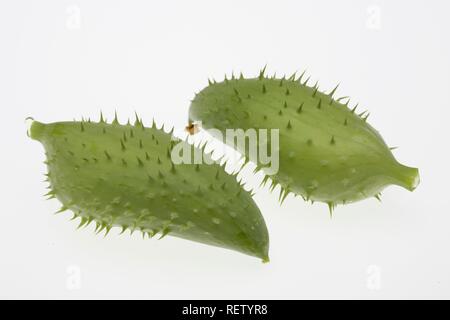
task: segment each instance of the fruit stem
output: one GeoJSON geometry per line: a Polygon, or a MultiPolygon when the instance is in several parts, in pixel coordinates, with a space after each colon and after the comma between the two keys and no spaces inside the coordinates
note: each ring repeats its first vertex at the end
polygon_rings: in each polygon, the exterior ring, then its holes
{"type": "Polygon", "coordinates": [[[395,170],[396,184],[410,191],[413,191],[419,185],[420,181],[420,177],[418,168],[409,167],[398,163],[395,170]]]}
{"type": "Polygon", "coordinates": [[[32,120],[31,124],[29,126],[28,130],[28,134],[31,138],[35,140],[39,140],[43,133],[45,129],[45,125],[43,123],[36,121],[32,120]]]}

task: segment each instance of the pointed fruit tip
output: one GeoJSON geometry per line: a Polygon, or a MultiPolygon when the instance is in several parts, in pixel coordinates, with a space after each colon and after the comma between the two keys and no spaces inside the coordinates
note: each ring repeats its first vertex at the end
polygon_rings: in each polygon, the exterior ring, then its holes
{"type": "Polygon", "coordinates": [[[262,262],[263,264],[267,264],[270,263],[270,259],[268,255],[262,258],[262,262]]]}

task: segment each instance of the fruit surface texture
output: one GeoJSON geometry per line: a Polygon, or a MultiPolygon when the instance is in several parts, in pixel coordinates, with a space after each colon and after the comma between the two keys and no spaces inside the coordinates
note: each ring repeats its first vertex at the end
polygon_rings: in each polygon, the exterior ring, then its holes
{"type": "Polygon", "coordinates": [[[217,163],[207,164],[175,164],[171,159],[171,152],[176,144],[186,144],[184,150],[204,151],[174,137],[154,124],[146,128],[138,117],[134,125],[120,125],[116,118],[112,123],[106,123],[101,116],[100,122],[83,121],[61,122],[46,124],[36,121],[31,122],[29,137],[42,143],[46,152],[47,176],[50,184],[48,196],[59,200],[62,204],[61,211],[72,210],[75,218],[80,218],[80,227],[95,223],[97,232],[109,232],[113,226],[121,227],[123,231],[141,231],[144,236],[161,238],[170,235],[206,244],[235,250],[268,261],[269,238],[264,220],[250,193],[236,180],[236,176],[226,173],[223,166],[217,163]]]}
{"type": "MultiPolygon", "coordinates": [[[[266,77],[263,69],[257,78],[232,77],[221,82],[210,81],[208,86],[198,93],[192,101],[189,112],[189,122],[200,122],[204,129],[216,129],[210,133],[220,132],[223,139],[227,129],[279,129],[279,169],[277,173],[265,176],[264,183],[270,178],[273,187],[280,185],[280,199],[283,200],[290,192],[300,196],[307,200],[325,202],[331,209],[338,204],[353,202],[370,197],[379,197],[382,190],[387,186],[392,184],[401,186],[411,191],[415,189],[419,182],[418,169],[405,166],[396,161],[390,149],[376,130],[367,121],[367,113],[358,114],[356,107],[350,108],[344,98],[334,99],[336,88],[329,93],[320,92],[317,85],[308,86],[303,74],[298,78],[294,75],[289,78],[266,77]]],[[[249,148],[236,148],[249,159],[249,148]]],[[[264,170],[264,164],[257,162],[257,170],[264,170]]],[[[234,142],[227,139],[226,143],[235,147],[234,142]]],[[[260,148],[267,146],[258,143],[260,148]]]]}

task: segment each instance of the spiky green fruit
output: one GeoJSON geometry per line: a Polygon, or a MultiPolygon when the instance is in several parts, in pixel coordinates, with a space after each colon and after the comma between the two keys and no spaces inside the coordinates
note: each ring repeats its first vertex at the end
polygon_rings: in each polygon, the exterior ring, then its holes
{"type": "MultiPolygon", "coordinates": [[[[288,79],[284,78],[280,79],[265,77],[263,68],[258,78],[243,79],[243,76],[219,83],[213,81],[196,96],[191,103],[189,115],[190,121],[201,121],[202,127],[208,129],[220,129],[210,132],[222,139],[227,129],[279,129],[279,172],[270,176],[273,188],[278,183],[281,187],[280,199],[282,200],[291,192],[313,201],[327,202],[331,210],[336,204],[352,202],[373,196],[378,198],[382,189],[388,185],[395,184],[412,191],[419,183],[418,170],[398,163],[378,132],[366,122],[367,115],[358,114],[340,99],[333,99],[336,88],[328,94],[319,91],[317,85],[310,87],[300,78],[295,80],[295,75],[288,79]]],[[[249,158],[249,148],[238,147],[239,151],[249,158]]],[[[256,169],[265,169],[265,165],[258,161],[256,169]]],[[[266,144],[259,141],[259,147],[267,148],[266,144]]],[[[234,141],[227,141],[233,147],[234,141]]]]}
{"type": "Polygon", "coordinates": [[[154,125],[150,128],[145,127],[137,117],[135,125],[120,125],[116,120],[111,124],[105,123],[102,116],[99,124],[88,121],[45,124],[36,121],[32,122],[29,132],[30,137],[41,142],[46,150],[48,174],[51,190],[47,195],[52,198],[56,197],[63,205],[61,211],[69,209],[74,212],[74,216],[81,219],[80,226],[85,226],[92,222],[96,222],[96,231],[110,230],[114,226],[120,226],[124,230],[138,230],[151,237],[159,233],[161,238],[167,234],[186,239],[238,251],[268,261],[269,238],[264,220],[258,208],[247,191],[237,181],[235,175],[228,175],[220,164],[191,164],[185,163],[174,165],[171,158],[171,150],[180,143],[193,156],[197,152],[207,157],[202,150],[176,138],[154,125]]]}

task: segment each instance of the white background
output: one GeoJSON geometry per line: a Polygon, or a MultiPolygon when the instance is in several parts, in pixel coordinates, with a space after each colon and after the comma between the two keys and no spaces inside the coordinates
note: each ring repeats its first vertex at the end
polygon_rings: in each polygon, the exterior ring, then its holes
{"type": "MultiPolygon", "coordinates": [[[[355,298],[450,298],[450,215],[449,148],[450,84],[449,6],[447,1],[192,1],[0,1],[0,45],[1,171],[0,298],[355,298]],[[322,89],[329,90],[340,81],[339,94],[349,96],[371,112],[369,120],[391,146],[401,146],[394,153],[403,164],[419,167],[422,182],[415,192],[411,193],[398,187],[390,187],[385,190],[382,203],[372,199],[337,208],[331,220],[325,204],[311,205],[289,195],[282,207],[267,188],[258,189],[255,199],[265,217],[271,236],[270,264],[262,264],[259,260],[234,252],[168,237],[163,240],[142,240],[139,234],[118,236],[114,229],[108,237],[94,236],[93,227],[76,231],[77,221],[69,221],[71,214],[53,215],[59,206],[57,200],[45,201],[43,147],[26,136],[25,118],[31,116],[43,122],[79,119],[83,116],[97,119],[101,108],[110,120],[116,108],[123,121],[137,111],[148,125],[154,116],[158,122],[173,125],[180,133],[186,124],[190,98],[207,84],[207,77],[219,79],[233,71],[253,76],[267,62],[269,71],[283,74],[307,68],[313,80],[319,79],[322,89]]],[[[257,186],[260,176],[244,175],[249,187],[257,186]]]]}

